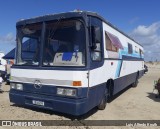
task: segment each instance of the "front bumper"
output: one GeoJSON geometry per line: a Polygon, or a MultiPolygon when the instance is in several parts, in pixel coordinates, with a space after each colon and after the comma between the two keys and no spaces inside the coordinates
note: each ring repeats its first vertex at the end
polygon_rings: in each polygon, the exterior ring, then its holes
{"type": "Polygon", "coordinates": [[[85,114],[89,110],[87,105],[88,99],[86,98],[70,98],[57,96],[45,95],[33,93],[23,92],[21,91],[11,90],[9,94],[10,102],[12,102],[19,105],[26,106],[36,107],[40,108],[47,109],[54,111],[65,113],[77,116],[80,115],[85,114]],[[42,106],[36,105],[32,103],[33,100],[40,101],[44,102],[44,106],[42,106]]]}

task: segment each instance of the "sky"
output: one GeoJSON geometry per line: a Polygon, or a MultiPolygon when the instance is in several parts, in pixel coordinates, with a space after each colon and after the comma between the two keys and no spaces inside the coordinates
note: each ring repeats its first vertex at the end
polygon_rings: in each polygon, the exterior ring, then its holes
{"type": "Polygon", "coordinates": [[[2,0],[0,2],[0,51],[3,51],[5,53],[9,52],[13,48],[15,47],[16,43],[15,44],[16,31],[15,26],[17,21],[21,19],[31,18],[32,17],[63,12],[72,11],[76,9],[96,12],[102,16],[108,21],[124,32],[129,35],[137,41],[144,46],[145,54],[145,61],[151,61],[160,60],[160,4],[160,0],[6,0],[2,1],[2,0]]]}

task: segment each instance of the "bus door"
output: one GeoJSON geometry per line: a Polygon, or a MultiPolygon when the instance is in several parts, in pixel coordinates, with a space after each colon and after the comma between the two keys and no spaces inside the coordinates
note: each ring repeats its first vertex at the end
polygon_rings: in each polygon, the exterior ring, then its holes
{"type": "Polygon", "coordinates": [[[103,72],[103,71],[102,67],[104,62],[103,57],[104,59],[103,48],[103,42],[102,38],[103,40],[102,32],[103,34],[102,25],[102,21],[99,19],[94,17],[90,17],[90,22],[89,26],[90,25],[89,29],[90,37],[90,64],[89,81],[89,87],[92,88],[97,86],[97,88],[99,84],[101,84],[102,77],[101,76],[103,72]]]}

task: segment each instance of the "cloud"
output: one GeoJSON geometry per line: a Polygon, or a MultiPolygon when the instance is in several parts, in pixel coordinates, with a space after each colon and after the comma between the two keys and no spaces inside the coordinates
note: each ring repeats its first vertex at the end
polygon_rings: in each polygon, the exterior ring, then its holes
{"type": "Polygon", "coordinates": [[[156,33],[157,31],[160,27],[160,22],[156,22],[156,23],[151,24],[153,25],[147,26],[141,25],[137,27],[137,28],[133,30],[133,33],[140,36],[150,36],[156,33]]]}
{"type": "Polygon", "coordinates": [[[137,41],[144,46],[145,54],[145,60],[148,60],[146,61],[153,59],[151,60],[156,60],[157,58],[160,62],[160,21],[153,23],[152,24],[148,26],[142,25],[140,25],[133,30],[130,35],[137,41]]]}
{"type": "Polygon", "coordinates": [[[15,37],[13,33],[9,33],[5,35],[0,35],[0,51],[4,52],[6,54],[7,53],[15,47],[16,45],[15,37]]]}
{"type": "Polygon", "coordinates": [[[14,37],[13,33],[8,33],[8,34],[1,36],[0,34],[0,43],[14,43],[15,41],[15,35],[14,37]]]}

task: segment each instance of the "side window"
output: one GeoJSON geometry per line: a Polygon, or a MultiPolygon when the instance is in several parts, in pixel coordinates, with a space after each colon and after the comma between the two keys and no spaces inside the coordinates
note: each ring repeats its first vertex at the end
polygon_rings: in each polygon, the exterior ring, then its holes
{"type": "Polygon", "coordinates": [[[108,33],[105,33],[105,37],[106,45],[106,50],[117,52],[118,52],[118,48],[115,46],[113,44],[107,34],[108,33]]]}
{"type": "Polygon", "coordinates": [[[133,49],[132,44],[128,43],[128,54],[132,54],[133,53],[133,49]]]}
{"type": "Polygon", "coordinates": [[[105,36],[106,46],[106,50],[112,50],[112,46],[111,41],[106,33],[105,32],[105,36]]]}
{"type": "Polygon", "coordinates": [[[39,56],[35,54],[39,54],[35,52],[39,51],[38,50],[38,39],[31,38],[29,37],[23,37],[22,42],[22,59],[27,60],[33,60],[35,57],[36,56],[34,55],[39,56]]]}
{"type": "Polygon", "coordinates": [[[107,53],[108,54],[108,58],[119,58],[119,53],[117,52],[121,49],[123,49],[123,46],[121,42],[117,36],[113,34],[112,34],[109,32],[105,31],[105,41],[107,53]]]}
{"type": "Polygon", "coordinates": [[[90,17],[90,30],[89,28],[90,32],[90,39],[91,43],[90,41],[91,47],[91,57],[92,61],[101,61],[102,57],[102,50],[101,52],[102,45],[101,47],[102,43],[102,24],[101,20],[98,20],[100,19],[94,17],[90,17]]]}
{"type": "Polygon", "coordinates": [[[138,53],[138,48],[139,47],[135,46],[135,53],[138,53]]]}
{"type": "Polygon", "coordinates": [[[140,57],[142,57],[143,51],[140,49],[139,48],[140,57]]]}

